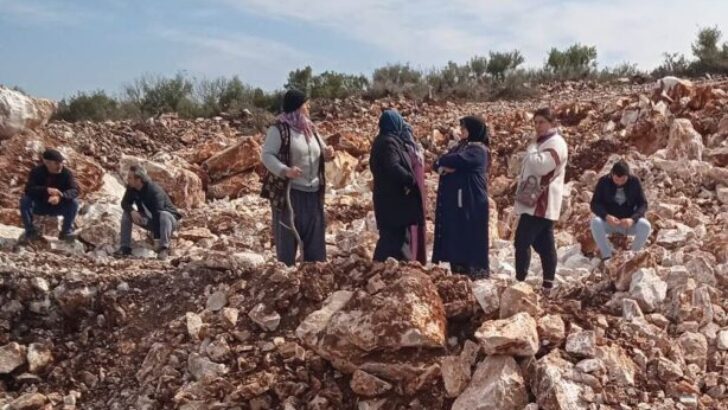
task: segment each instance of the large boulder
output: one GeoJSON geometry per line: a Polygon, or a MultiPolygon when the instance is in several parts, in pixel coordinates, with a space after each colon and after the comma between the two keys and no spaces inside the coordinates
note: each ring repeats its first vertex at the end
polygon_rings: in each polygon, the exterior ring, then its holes
{"type": "Polygon", "coordinates": [[[198,175],[189,169],[190,165],[181,159],[175,159],[167,161],[164,164],[132,156],[123,155],[120,161],[120,169],[121,175],[126,175],[130,167],[135,164],[143,166],[152,180],[157,183],[167,192],[174,204],[178,207],[188,209],[195,208],[204,204],[205,200],[205,195],[202,182],[198,175]]]}
{"type": "Polygon", "coordinates": [[[260,161],[261,148],[257,141],[251,137],[246,137],[236,144],[214,155],[205,161],[202,166],[207,172],[211,180],[218,181],[226,177],[253,169],[260,161]]]}
{"type": "Polygon", "coordinates": [[[476,361],[480,346],[476,343],[467,339],[460,355],[454,356],[449,356],[441,360],[441,370],[443,382],[448,397],[453,398],[458,397],[464,391],[471,379],[471,370],[476,361]]]}
{"type": "Polygon", "coordinates": [[[244,195],[260,191],[261,183],[259,176],[254,172],[246,172],[234,175],[225,178],[208,186],[207,193],[209,198],[214,199],[222,199],[226,198],[231,199],[237,199],[244,195]]]}
{"type": "Polygon", "coordinates": [[[0,87],[0,140],[10,138],[17,134],[29,129],[35,129],[46,124],[57,108],[57,104],[51,100],[34,98],[27,96],[20,92],[1,86],[0,87]]]}
{"type": "Polygon", "coordinates": [[[576,382],[574,365],[559,356],[558,349],[542,358],[535,364],[535,368],[530,381],[531,390],[536,397],[539,408],[546,409],[560,409],[567,410],[588,408],[582,397],[593,390],[588,386],[576,382]]]}
{"type": "Polygon", "coordinates": [[[647,251],[635,252],[627,251],[625,252],[620,252],[607,262],[606,267],[607,273],[614,282],[616,289],[620,291],[627,291],[631,284],[633,274],[642,268],[654,268],[656,264],[654,256],[647,251]]]}
{"type": "Polygon", "coordinates": [[[321,356],[328,360],[339,370],[348,373],[355,371],[365,358],[372,359],[379,352],[392,352],[407,348],[442,348],[446,339],[445,330],[446,324],[445,309],[435,286],[429,276],[418,270],[412,269],[404,269],[398,278],[394,278],[380,290],[371,293],[361,290],[351,293],[337,292],[329,298],[321,310],[313,313],[300,325],[296,332],[298,337],[321,356]]]}
{"type": "Polygon", "coordinates": [[[704,147],[701,135],[695,130],[689,119],[676,119],[671,124],[670,129],[666,155],[673,160],[702,160],[704,147]]]}
{"type": "Polygon", "coordinates": [[[518,282],[513,285],[505,289],[501,296],[500,307],[500,318],[505,319],[521,312],[526,312],[532,317],[538,317],[540,312],[540,308],[538,300],[538,296],[533,290],[531,286],[523,282],[518,282]]]}
{"type": "Polygon", "coordinates": [[[520,368],[514,358],[507,356],[489,356],[478,365],[471,382],[467,389],[459,396],[452,406],[452,410],[469,410],[473,409],[484,410],[521,410],[528,402],[528,394],[525,381],[520,368]]]}
{"type": "Polygon", "coordinates": [[[634,362],[627,354],[623,348],[617,345],[603,346],[597,348],[597,353],[596,357],[602,361],[605,365],[610,382],[620,386],[633,386],[635,383],[635,376],[638,371],[638,367],[634,362]]]}
{"type": "Polygon", "coordinates": [[[506,319],[487,321],[481,326],[475,334],[476,339],[478,339],[483,347],[483,351],[488,355],[497,355],[530,356],[535,355],[539,347],[539,338],[537,330],[537,323],[528,313],[522,312],[506,319]]]}
{"type": "Polygon", "coordinates": [[[636,301],[644,312],[650,313],[655,311],[665,299],[667,294],[667,283],[660,278],[652,268],[642,268],[635,273],[632,279],[629,291],[630,297],[636,301]]]}
{"type": "Polygon", "coordinates": [[[354,157],[345,151],[338,151],[332,161],[326,163],[325,168],[327,185],[328,183],[335,189],[342,189],[351,183],[354,179],[359,161],[354,157]]]}
{"type": "Polygon", "coordinates": [[[118,245],[121,222],[123,210],[119,204],[99,203],[94,203],[88,207],[87,211],[77,219],[77,223],[80,229],[77,233],[81,240],[96,247],[107,245],[114,246],[118,245]]]}

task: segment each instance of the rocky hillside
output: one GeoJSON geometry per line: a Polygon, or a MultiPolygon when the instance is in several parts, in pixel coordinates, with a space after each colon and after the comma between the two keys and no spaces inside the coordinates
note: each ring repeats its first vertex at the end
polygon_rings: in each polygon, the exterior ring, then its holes
{"type": "MultiPolygon", "coordinates": [[[[321,133],[337,150],[336,160],[327,165],[328,262],[287,269],[273,262],[268,204],[258,197],[261,169],[258,158],[263,137],[250,117],[187,121],[169,115],[142,122],[86,123],[47,122],[54,104],[0,88],[0,288],[0,409],[412,409],[728,409],[728,82],[718,80],[695,82],[667,77],[652,85],[564,83],[542,88],[540,97],[522,102],[466,103],[352,99],[315,104],[314,115],[321,133]],[[484,115],[491,128],[491,279],[474,282],[443,267],[370,263],[376,235],[372,211],[368,154],[380,112],[389,106],[399,109],[413,125],[430,163],[449,146],[461,115],[484,115]],[[521,153],[532,133],[530,112],[544,104],[554,107],[570,149],[563,218],[557,227],[559,264],[556,295],[544,300],[533,291],[540,286],[540,263],[535,255],[527,284],[514,283],[512,200],[521,153]],[[654,232],[647,249],[639,253],[623,251],[605,266],[600,266],[589,230],[589,202],[595,182],[620,157],[626,158],[645,186],[654,232]],[[54,239],[58,220],[43,220],[45,239],[29,248],[17,247],[20,232],[17,206],[27,172],[46,146],[63,150],[81,185],[83,206],[77,222],[80,239],[73,247],[54,239]],[[185,213],[171,262],[158,262],[146,235],[135,237],[134,259],[118,260],[109,257],[117,245],[123,187],[119,177],[131,163],[142,162],[185,213]]],[[[431,236],[437,175],[426,176],[429,189],[428,231],[431,236]]]]}

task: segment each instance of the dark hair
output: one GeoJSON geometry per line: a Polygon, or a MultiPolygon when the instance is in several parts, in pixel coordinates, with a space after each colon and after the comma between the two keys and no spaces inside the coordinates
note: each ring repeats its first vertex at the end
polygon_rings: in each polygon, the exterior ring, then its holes
{"type": "Polygon", "coordinates": [[[533,113],[534,118],[535,117],[540,116],[547,120],[548,122],[553,123],[555,122],[555,118],[550,108],[546,107],[538,109],[533,113]]]}
{"type": "Polygon", "coordinates": [[[618,177],[622,177],[628,175],[629,175],[630,171],[629,166],[624,160],[620,160],[613,165],[611,172],[614,175],[618,177]]]}
{"type": "Polygon", "coordinates": [[[50,161],[63,162],[64,158],[62,154],[57,150],[53,149],[46,149],[42,155],[42,159],[50,161]]]}
{"type": "Polygon", "coordinates": [[[148,182],[149,181],[149,177],[146,171],[143,166],[136,164],[135,165],[131,165],[128,172],[144,182],[148,182]]]}

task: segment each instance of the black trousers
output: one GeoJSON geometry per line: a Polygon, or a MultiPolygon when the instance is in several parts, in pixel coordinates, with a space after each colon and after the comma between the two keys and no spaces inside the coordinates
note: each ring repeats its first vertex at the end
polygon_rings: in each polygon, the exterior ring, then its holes
{"type": "Polygon", "coordinates": [[[528,273],[531,257],[531,246],[539,255],[542,263],[544,282],[544,287],[548,288],[552,287],[556,272],[557,260],[557,256],[554,235],[554,221],[543,218],[536,217],[526,214],[522,214],[519,221],[514,240],[515,252],[516,274],[517,281],[524,281],[528,273]]]}
{"type": "MultiPolygon", "coordinates": [[[[291,189],[291,202],[295,215],[295,226],[303,243],[303,262],[309,262],[326,261],[325,225],[324,205],[318,192],[305,192],[291,189]]],[[[273,230],[278,260],[289,266],[294,265],[298,250],[298,246],[295,235],[291,229],[289,209],[285,208],[281,210],[273,209],[273,230]]]]}
{"type": "Polygon", "coordinates": [[[390,257],[402,261],[410,261],[412,258],[410,247],[410,231],[409,227],[379,227],[379,238],[374,253],[373,261],[384,261],[390,257]]]}

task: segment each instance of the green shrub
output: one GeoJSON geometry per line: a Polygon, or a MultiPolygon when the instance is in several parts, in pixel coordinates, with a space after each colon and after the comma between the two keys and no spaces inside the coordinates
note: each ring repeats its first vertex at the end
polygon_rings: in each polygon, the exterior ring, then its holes
{"type": "Polygon", "coordinates": [[[552,47],[549,53],[548,58],[544,67],[546,71],[554,74],[557,78],[564,79],[579,79],[587,77],[595,73],[597,64],[597,52],[596,47],[582,45],[577,43],[562,51],[552,47]]]}
{"type": "Polygon", "coordinates": [[[517,49],[510,52],[490,52],[486,70],[487,73],[497,80],[503,80],[506,74],[507,73],[516,69],[522,64],[524,63],[525,59],[517,49]]]}
{"type": "Polygon", "coordinates": [[[58,109],[54,116],[54,118],[71,122],[82,121],[92,121],[99,122],[107,120],[112,120],[121,118],[121,113],[119,103],[114,99],[106,95],[104,91],[99,90],[88,94],[81,92],[67,100],[65,99],[60,102],[58,109]]]}

